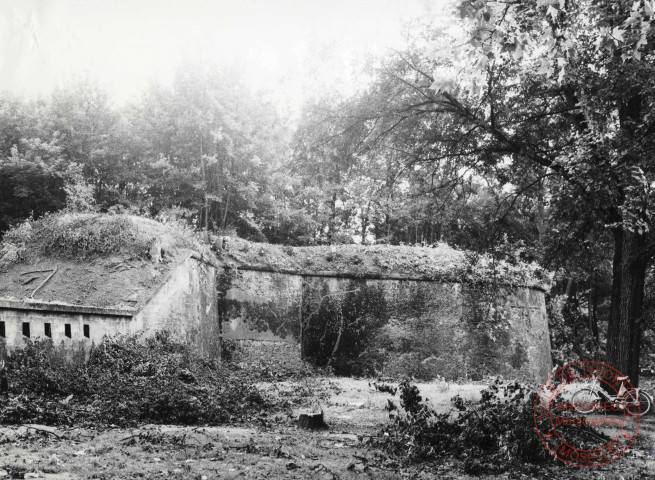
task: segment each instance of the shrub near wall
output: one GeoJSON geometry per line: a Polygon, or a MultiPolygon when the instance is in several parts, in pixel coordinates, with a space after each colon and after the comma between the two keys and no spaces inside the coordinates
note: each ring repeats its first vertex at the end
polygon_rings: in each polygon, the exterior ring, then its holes
{"type": "Polygon", "coordinates": [[[532,380],[547,376],[551,368],[548,334],[542,293],[523,288],[496,287],[489,284],[464,284],[392,279],[352,279],[306,276],[303,285],[303,356],[321,366],[330,366],[340,375],[388,375],[398,377],[409,375],[425,380],[442,376],[448,379],[468,378],[478,380],[486,375],[501,374],[532,380]]]}
{"type": "Polygon", "coordinates": [[[384,359],[384,351],[374,346],[380,331],[389,320],[389,311],[383,289],[380,285],[371,285],[353,280],[323,279],[312,282],[305,280],[303,288],[303,337],[302,346],[304,358],[320,366],[330,366],[340,375],[373,375],[383,367],[384,359]]]}
{"type": "Polygon", "coordinates": [[[7,359],[7,371],[10,382],[10,396],[8,400],[0,399],[0,424],[34,423],[51,425],[110,424],[126,426],[144,423],[209,424],[244,421],[266,409],[274,413],[274,405],[270,404],[253,384],[248,371],[231,371],[210,360],[200,357],[191,346],[174,340],[164,332],[143,341],[135,336],[121,336],[107,339],[93,350],[87,365],[71,365],[52,356],[52,344],[45,342],[33,342],[7,359]]]}

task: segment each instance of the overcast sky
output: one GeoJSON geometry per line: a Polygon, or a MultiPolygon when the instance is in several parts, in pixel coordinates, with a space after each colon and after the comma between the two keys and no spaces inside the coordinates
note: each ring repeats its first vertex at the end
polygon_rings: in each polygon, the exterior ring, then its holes
{"type": "Polygon", "coordinates": [[[347,88],[351,82],[349,64],[364,52],[380,53],[387,48],[402,46],[401,21],[405,16],[428,15],[438,0],[98,0],[0,0],[0,89],[28,95],[46,94],[55,86],[86,77],[100,82],[119,104],[135,98],[151,79],[169,82],[175,69],[185,58],[219,63],[226,61],[240,63],[253,86],[268,88],[279,97],[293,103],[302,101],[305,86],[327,84],[347,88]]]}

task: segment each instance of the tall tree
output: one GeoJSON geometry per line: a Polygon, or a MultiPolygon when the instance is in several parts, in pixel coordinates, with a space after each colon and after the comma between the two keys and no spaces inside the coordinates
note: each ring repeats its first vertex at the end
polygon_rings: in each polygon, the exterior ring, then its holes
{"type": "Polygon", "coordinates": [[[579,210],[579,216],[591,215],[613,233],[612,293],[607,346],[607,361],[638,383],[640,342],[643,325],[642,312],[646,271],[653,252],[652,186],[655,181],[655,165],[650,154],[655,146],[655,121],[653,117],[655,65],[653,53],[653,5],[647,2],[616,2],[549,0],[494,1],[478,0],[460,2],[458,11],[469,36],[465,39],[451,39],[438,31],[422,50],[399,55],[395,58],[408,66],[402,74],[382,67],[382,73],[413,94],[399,103],[392,99],[384,115],[388,125],[402,124],[416,114],[423,118],[423,129],[436,132],[433,162],[456,157],[460,165],[507,176],[507,185],[517,192],[546,185],[549,195],[566,195],[579,210]]]}
{"type": "Polygon", "coordinates": [[[54,91],[48,103],[48,109],[45,121],[50,134],[58,137],[62,150],[62,154],[69,162],[81,164],[86,178],[93,186],[95,196],[101,206],[105,208],[117,203],[124,202],[129,189],[138,182],[136,164],[138,159],[130,147],[130,132],[123,120],[121,112],[112,106],[107,92],[93,82],[80,82],[54,91]]]}
{"type": "Polygon", "coordinates": [[[204,229],[217,229],[236,228],[241,234],[262,240],[266,238],[263,230],[274,228],[275,219],[284,207],[284,189],[277,188],[277,181],[284,181],[281,175],[283,162],[288,150],[288,129],[272,105],[259,94],[249,89],[238,70],[187,63],[180,68],[171,89],[154,85],[147,91],[140,104],[131,112],[130,120],[144,144],[142,162],[150,183],[148,190],[154,210],[177,205],[196,212],[196,225],[204,229]]]}
{"type": "Polygon", "coordinates": [[[60,137],[51,133],[44,125],[47,121],[48,111],[43,102],[29,102],[4,94],[0,99],[0,234],[7,230],[11,224],[30,216],[38,217],[44,213],[57,210],[65,205],[66,197],[63,189],[66,179],[66,163],[60,137]]]}
{"type": "Polygon", "coordinates": [[[336,115],[332,112],[349,108],[348,104],[337,94],[330,92],[321,98],[306,106],[301,123],[295,136],[294,155],[291,168],[293,173],[299,175],[304,181],[306,186],[313,185],[319,187],[321,194],[314,206],[314,214],[322,225],[326,243],[338,243],[350,235],[346,226],[352,217],[346,185],[350,177],[361,164],[363,129],[361,125],[349,121],[341,115],[336,115]],[[343,239],[338,238],[343,233],[343,239]]]}

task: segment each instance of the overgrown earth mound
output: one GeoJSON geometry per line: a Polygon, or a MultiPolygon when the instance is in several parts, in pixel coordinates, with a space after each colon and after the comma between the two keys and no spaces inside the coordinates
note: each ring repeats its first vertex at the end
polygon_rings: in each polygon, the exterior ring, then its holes
{"type": "Polygon", "coordinates": [[[168,271],[195,252],[209,254],[209,248],[196,239],[192,231],[174,224],[166,224],[142,217],[127,215],[61,213],[47,216],[35,221],[28,221],[6,233],[0,246],[0,297],[18,300],[30,299],[72,304],[119,308],[138,308],[152,296],[163,282],[168,271]],[[36,290],[50,276],[49,281],[36,290]]]}
{"type": "MultiPolygon", "coordinates": [[[[24,223],[8,232],[0,244],[0,298],[19,300],[29,299],[52,302],[103,307],[139,309],[157,290],[171,268],[197,252],[211,258],[209,244],[201,240],[192,230],[173,223],[167,224],[134,215],[92,213],[86,214],[58,213],[24,223]]],[[[246,266],[299,272],[326,272],[358,276],[395,276],[440,281],[467,282],[496,282],[503,284],[549,287],[548,274],[536,265],[507,260],[496,260],[490,256],[460,251],[442,243],[431,246],[353,245],[295,247],[252,242],[232,236],[228,238],[211,236],[211,243],[221,262],[234,267],[246,266]]]]}

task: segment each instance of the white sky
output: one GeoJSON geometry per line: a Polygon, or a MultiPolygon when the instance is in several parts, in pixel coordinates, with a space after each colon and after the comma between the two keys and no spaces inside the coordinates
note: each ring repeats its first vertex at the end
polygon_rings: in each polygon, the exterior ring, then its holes
{"type": "Polygon", "coordinates": [[[49,93],[54,87],[82,78],[98,80],[120,104],[135,98],[151,79],[169,82],[177,66],[186,58],[216,62],[237,62],[245,69],[247,78],[255,87],[270,89],[279,101],[298,106],[308,89],[329,85],[342,89],[352,88],[351,65],[354,58],[366,52],[381,53],[387,48],[402,46],[401,17],[411,15],[430,15],[428,7],[444,2],[439,0],[92,0],[0,0],[0,89],[30,96],[49,93]]]}

